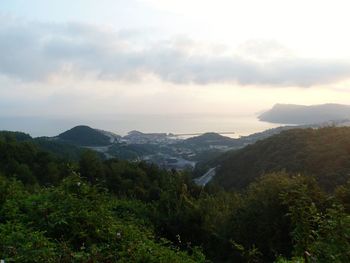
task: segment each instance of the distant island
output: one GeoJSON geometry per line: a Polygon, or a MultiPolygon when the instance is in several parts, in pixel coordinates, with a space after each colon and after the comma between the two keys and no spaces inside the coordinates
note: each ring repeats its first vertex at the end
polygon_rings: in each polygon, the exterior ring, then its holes
{"type": "Polygon", "coordinates": [[[339,120],[350,119],[350,105],[332,104],[313,105],[309,106],[290,104],[275,104],[273,108],[263,113],[258,117],[260,121],[275,123],[286,124],[296,124],[300,125],[305,124],[311,124],[325,122],[332,120],[339,120]]]}

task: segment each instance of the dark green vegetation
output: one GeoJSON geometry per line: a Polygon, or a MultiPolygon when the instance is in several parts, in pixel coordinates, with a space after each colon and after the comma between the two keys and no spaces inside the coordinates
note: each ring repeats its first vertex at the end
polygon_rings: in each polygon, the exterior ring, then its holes
{"type": "Polygon", "coordinates": [[[87,126],[77,126],[69,130],[58,135],[58,138],[62,140],[70,143],[75,145],[84,146],[105,146],[111,144],[110,142],[110,138],[106,135],[101,132],[87,126]]]}
{"type": "Polygon", "coordinates": [[[182,249],[156,233],[156,205],[152,203],[163,198],[167,200],[166,193],[170,192],[181,196],[182,186],[188,181],[184,175],[167,173],[154,166],[149,166],[143,163],[133,164],[124,161],[112,160],[103,162],[93,151],[85,151],[78,163],[60,159],[51,154],[41,150],[31,142],[15,140],[18,134],[3,133],[0,137],[0,258],[5,258],[7,262],[204,262],[204,256],[195,246],[182,249]]]}
{"type": "Polygon", "coordinates": [[[236,140],[229,137],[223,136],[219,134],[215,133],[205,133],[201,135],[196,137],[192,137],[187,139],[183,142],[185,144],[189,147],[196,147],[194,148],[203,147],[208,147],[212,145],[221,146],[234,146],[236,141],[236,140]]]}
{"type": "MultiPolygon", "coordinates": [[[[291,175],[286,172],[277,171],[260,177],[238,192],[227,192],[213,185],[203,189],[194,185],[188,174],[162,170],[156,166],[140,162],[132,163],[115,159],[101,160],[93,151],[84,151],[78,161],[59,157],[43,150],[22,133],[0,133],[0,257],[12,262],[204,262],[350,262],[350,182],[337,181],[333,191],[325,192],[311,176],[291,175]]],[[[344,129],[334,129],[334,138],[349,138],[344,129]]],[[[294,137],[293,133],[287,131],[289,141],[294,137]]]]}
{"type": "Polygon", "coordinates": [[[115,157],[119,159],[130,160],[134,160],[141,157],[142,156],[146,155],[150,155],[162,151],[161,147],[159,145],[151,144],[133,144],[117,143],[119,144],[114,144],[109,148],[108,153],[115,157]]]}
{"type": "Polygon", "coordinates": [[[240,150],[226,153],[216,164],[219,164],[218,174],[215,178],[216,182],[228,189],[241,189],[247,186],[258,177],[267,173],[284,170],[293,174],[302,173],[310,176],[314,176],[322,188],[328,191],[332,191],[337,186],[346,182],[350,177],[350,128],[335,128],[330,127],[319,129],[297,129],[286,131],[272,137],[259,141],[240,150]]]}
{"type": "Polygon", "coordinates": [[[31,141],[37,145],[42,149],[55,154],[56,155],[62,158],[73,160],[78,160],[84,149],[80,147],[73,144],[67,143],[63,141],[57,140],[51,138],[45,137],[40,137],[35,139],[29,138],[28,141],[31,141]]]}

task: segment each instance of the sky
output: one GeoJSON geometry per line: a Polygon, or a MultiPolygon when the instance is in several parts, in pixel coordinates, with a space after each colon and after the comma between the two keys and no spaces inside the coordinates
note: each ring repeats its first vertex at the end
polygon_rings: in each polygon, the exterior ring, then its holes
{"type": "MultiPolygon", "coordinates": [[[[228,116],[250,116],[270,108],[276,103],[312,104],[331,103],[350,104],[350,35],[348,31],[350,2],[341,0],[179,0],[30,0],[0,0],[0,124],[1,128],[22,127],[35,118],[54,120],[67,120],[66,126],[83,121],[90,120],[94,124],[104,125],[118,132],[125,132],[129,127],[108,126],[96,120],[120,120],[121,116],[133,119],[132,125],[137,126],[138,121],[153,117],[153,121],[182,116],[220,116],[226,120],[228,116]],[[17,126],[6,126],[11,118],[18,121],[17,126]]],[[[142,123],[141,128],[154,132],[158,129],[167,129],[167,125],[149,127],[142,123]]],[[[34,134],[41,135],[39,127],[34,134]]],[[[219,124],[212,128],[221,129],[219,124]]],[[[55,134],[57,128],[49,131],[55,134]]],[[[196,127],[188,127],[192,132],[196,127]]],[[[190,125],[188,121],[182,125],[190,125]]]]}

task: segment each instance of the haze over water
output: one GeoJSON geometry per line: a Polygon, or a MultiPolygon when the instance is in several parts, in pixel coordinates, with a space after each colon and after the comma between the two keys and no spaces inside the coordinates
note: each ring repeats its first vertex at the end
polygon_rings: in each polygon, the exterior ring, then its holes
{"type": "Polygon", "coordinates": [[[349,1],[341,0],[311,1],[293,0],[247,0],[243,1],[219,0],[130,0],[126,1],[104,0],[30,0],[1,0],[0,8],[0,128],[26,131],[34,136],[55,135],[74,126],[82,124],[123,134],[131,130],[174,133],[235,132],[235,136],[244,135],[274,127],[279,125],[258,122],[253,113],[272,107],[276,103],[308,105],[330,103],[350,104],[350,35],[346,33],[350,24],[349,1]]]}
{"type": "Polygon", "coordinates": [[[0,130],[17,130],[26,132],[35,137],[40,136],[54,136],[77,125],[88,125],[94,128],[102,129],[110,131],[120,135],[124,135],[131,130],[137,130],[143,132],[159,132],[179,134],[186,134],[210,132],[234,132],[234,134],[225,134],[225,136],[236,137],[248,135],[253,133],[280,126],[279,124],[268,123],[259,121],[255,116],[219,115],[196,115],[192,114],[172,115],[132,115],[122,115],[108,116],[97,118],[92,117],[89,119],[73,119],[21,117],[4,118],[0,116],[0,130]]]}

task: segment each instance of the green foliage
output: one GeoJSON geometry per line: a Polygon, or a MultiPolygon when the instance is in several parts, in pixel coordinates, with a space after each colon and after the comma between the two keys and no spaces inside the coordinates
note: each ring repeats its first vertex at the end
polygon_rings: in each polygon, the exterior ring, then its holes
{"type": "Polygon", "coordinates": [[[310,249],[312,256],[317,259],[317,262],[350,262],[350,216],[344,213],[343,208],[335,205],[334,207],[328,208],[325,212],[321,214],[320,221],[319,225],[318,225],[316,238],[310,249]]]}
{"type": "Polygon", "coordinates": [[[299,187],[282,195],[285,203],[288,205],[289,212],[288,214],[291,219],[293,230],[291,234],[293,240],[294,246],[293,254],[298,257],[304,257],[305,262],[348,262],[350,259],[350,216],[344,212],[343,206],[338,204],[332,200],[320,204],[320,199],[313,195],[308,186],[300,183],[299,187]]]}
{"type": "Polygon", "coordinates": [[[233,241],[231,241],[233,248],[239,252],[242,255],[244,260],[248,263],[259,263],[261,260],[262,253],[253,245],[253,247],[249,249],[243,248],[245,247],[233,241]]]}
{"type": "Polygon", "coordinates": [[[286,204],[287,204],[289,211],[288,215],[291,219],[294,228],[291,233],[293,238],[294,246],[294,253],[299,256],[310,250],[310,245],[315,241],[317,232],[315,230],[320,222],[320,217],[318,213],[318,210],[309,193],[306,185],[300,185],[299,187],[287,192],[282,195],[286,204]]]}
{"type": "Polygon", "coordinates": [[[87,150],[82,153],[79,163],[79,170],[80,174],[90,182],[92,183],[96,183],[104,179],[104,169],[102,161],[93,150],[87,150]]]}
{"type": "Polygon", "coordinates": [[[282,257],[280,257],[274,262],[277,263],[305,263],[304,259],[303,258],[299,258],[295,257],[290,260],[286,259],[282,257]]]}
{"type": "Polygon", "coordinates": [[[196,238],[201,240],[204,249],[211,258],[226,260],[231,257],[232,245],[230,241],[231,236],[228,231],[232,218],[232,214],[236,212],[242,204],[242,199],[239,195],[232,193],[219,192],[214,195],[202,193],[198,201],[199,216],[201,217],[200,236],[196,238]]]}
{"type": "Polygon", "coordinates": [[[346,212],[349,213],[350,213],[350,179],[346,184],[338,186],[335,191],[335,195],[338,201],[343,205],[346,212]]]}
{"type": "Polygon", "coordinates": [[[43,232],[36,231],[32,229],[26,227],[19,223],[14,222],[10,222],[5,224],[0,224],[0,258],[6,259],[6,262],[52,262],[57,262],[59,259],[55,252],[57,248],[55,244],[47,238],[45,237],[43,232]]]}
{"type": "Polygon", "coordinates": [[[293,178],[283,173],[276,173],[264,177],[252,184],[242,196],[241,204],[235,212],[231,216],[228,232],[232,240],[242,245],[245,249],[245,255],[251,249],[255,248],[264,255],[263,258],[269,261],[273,260],[275,256],[281,254],[289,256],[291,244],[291,240],[288,234],[290,231],[290,220],[285,216],[289,209],[283,203],[280,197],[281,193],[289,190],[295,183],[293,178]]]}
{"type": "Polygon", "coordinates": [[[36,138],[32,141],[42,149],[46,151],[54,154],[59,157],[67,160],[71,160],[75,161],[79,160],[80,157],[83,151],[81,147],[70,144],[53,138],[47,137],[38,137],[40,138],[36,138]]]}
{"type": "Polygon", "coordinates": [[[17,178],[26,184],[32,185],[38,183],[47,185],[58,183],[63,176],[68,172],[67,166],[69,166],[68,162],[59,159],[53,155],[40,149],[31,141],[25,140],[21,141],[16,140],[17,133],[13,134],[8,132],[0,133],[0,171],[6,176],[17,178]]]}
{"type": "Polygon", "coordinates": [[[1,208],[1,212],[5,215],[0,226],[0,231],[2,239],[0,245],[0,256],[11,262],[58,262],[190,262],[204,262],[205,258],[202,253],[194,249],[191,256],[175,248],[166,240],[157,241],[151,227],[139,219],[135,219],[130,216],[130,211],[140,211],[140,204],[136,202],[134,206],[130,200],[126,206],[125,202],[113,198],[103,190],[89,185],[78,175],[65,178],[58,187],[44,188],[32,193],[19,192],[6,198],[1,208]]]}
{"type": "MultiPolygon", "coordinates": [[[[321,176],[300,175],[277,171],[263,176],[254,175],[255,180],[239,192],[228,192],[213,186],[203,188],[193,185],[191,175],[185,172],[167,171],[143,162],[130,162],[113,159],[103,160],[93,151],[84,151],[78,162],[67,162],[41,149],[25,137],[8,133],[0,135],[0,257],[10,262],[183,262],[207,262],[207,258],[215,262],[350,262],[350,219],[349,215],[350,199],[349,183],[338,186],[334,193],[322,191],[317,182],[324,186],[321,176]]],[[[311,164],[305,156],[299,156],[301,160],[293,164],[298,167],[302,160],[309,170],[311,164]]],[[[278,157],[280,145],[276,149],[276,158],[280,160],[285,157],[278,157]]],[[[335,173],[336,178],[341,177],[336,183],[342,182],[344,178],[335,173]]],[[[252,166],[257,164],[252,160],[252,166]]]]}
{"type": "Polygon", "coordinates": [[[283,132],[264,140],[259,141],[240,150],[228,153],[217,162],[220,166],[217,172],[216,181],[227,189],[235,189],[239,190],[247,186],[258,177],[264,174],[284,170],[291,173],[302,173],[310,176],[314,176],[322,187],[327,190],[332,190],[337,186],[344,183],[349,179],[350,169],[350,127],[339,128],[329,127],[320,129],[295,129],[283,132]]]}

